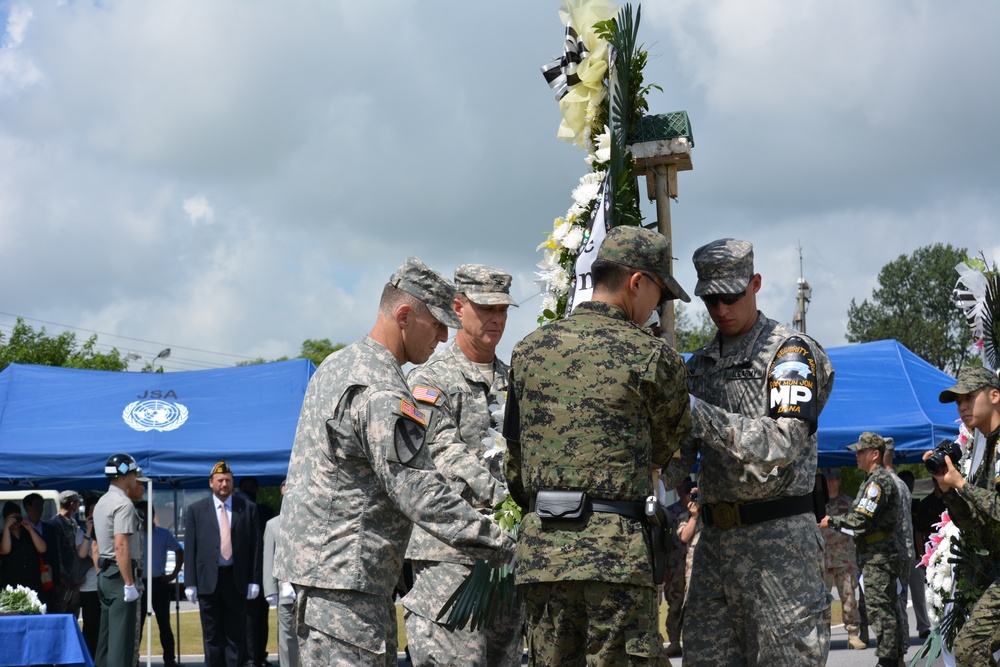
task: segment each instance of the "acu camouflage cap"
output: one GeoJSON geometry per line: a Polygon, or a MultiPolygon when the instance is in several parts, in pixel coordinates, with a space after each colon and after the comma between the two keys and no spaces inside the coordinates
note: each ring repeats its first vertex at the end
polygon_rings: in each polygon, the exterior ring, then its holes
{"type": "Polygon", "coordinates": [[[437,320],[450,328],[461,329],[462,325],[453,309],[453,303],[456,295],[455,286],[416,257],[409,257],[392,275],[389,282],[395,287],[420,300],[437,320]]]}
{"type": "Polygon", "coordinates": [[[472,302],[479,305],[502,305],[519,306],[509,294],[512,281],[511,275],[499,269],[480,264],[463,264],[456,268],[454,278],[456,291],[464,294],[472,302]]]}
{"type": "Polygon", "coordinates": [[[941,392],[938,399],[942,403],[956,402],[958,395],[968,394],[987,386],[1000,390],[1000,380],[995,372],[980,366],[964,366],[959,372],[956,385],[941,392]]]}
{"type": "Polygon", "coordinates": [[[885,450],[885,439],[877,433],[865,431],[861,435],[858,442],[847,446],[848,450],[860,451],[872,449],[885,450]]]}
{"type": "Polygon", "coordinates": [[[695,296],[719,294],[735,294],[744,290],[754,275],[753,254],[753,247],[750,242],[731,238],[724,238],[709,243],[697,249],[692,257],[698,278],[695,290],[695,296]]]}
{"type": "Polygon", "coordinates": [[[690,297],[671,275],[669,271],[671,256],[669,241],[662,235],[654,231],[635,226],[622,226],[611,228],[598,250],[598,259],[607,261],[633,269],[650,273],[659,277],[663,283],[670,298],[690,302],[690,297]]]}

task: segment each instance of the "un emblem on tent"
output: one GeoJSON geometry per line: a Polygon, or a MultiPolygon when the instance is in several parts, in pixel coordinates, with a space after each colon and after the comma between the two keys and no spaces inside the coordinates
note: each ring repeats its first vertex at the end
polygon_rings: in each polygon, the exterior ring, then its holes
{"type": "Polygon", "coordinates": [[[125,407],[122,416],[123,420],[133,429],[144,432],[152,430],[165,431],[175,430],[185,423],[188,417],[188,410],[184,405],[160,400],[134,401],[125,407]]]}

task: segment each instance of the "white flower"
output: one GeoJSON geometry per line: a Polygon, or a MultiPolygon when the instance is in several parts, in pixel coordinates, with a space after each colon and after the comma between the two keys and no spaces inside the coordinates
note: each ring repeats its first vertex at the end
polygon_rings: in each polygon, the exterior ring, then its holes
{"type": "Polygon", "coordinates": [[[584,234],[584,228],[577,226],[573,226],[571,230],[566,234],[562,241],[562,246],[572,252],[576,252],[579,248],[583,240],[584,234]]]}
{"type": "Polygon", "coordinates": [[[585,208],[589,208],[590,203],[596,198],[598,194],[605,175],[603,171],[589,173],[581,177],[579,185],[573,190],[572,197],[575,203],[580,206],[585,208]]]}
{"type": "Polygon", "coordinates": [[[611,138],[609,129],[605,126],[605,131],[595,139],[595,151],[584,159],[592,168],[595,163],[605,163],[610,161],[611,151],[611,138]]]}
{"type": "Polygon", "coordinates": [[[561,244],[573,225],[570,223],[562,219],[558,219],[552,235],[552,239],[557,246],[561,244]]]}
{"type": "Polygon", "coordinates": [[[568,210],[565,217],[567,221],[575,222],[588,211],[588,207],[574,203],[568,210]]]}
{"type": "Polygon", "coordinates": [[[541,307],[543,312],[547,310],[555,313],[558,306],[558,296],[551,292],[547,292],[543,297],[541,307]]]}

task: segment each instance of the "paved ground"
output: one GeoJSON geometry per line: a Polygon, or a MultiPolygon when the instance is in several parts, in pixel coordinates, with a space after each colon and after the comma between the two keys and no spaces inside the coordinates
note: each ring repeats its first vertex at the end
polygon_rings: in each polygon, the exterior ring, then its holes
{"type": "MultiPolygon", "coordinates": [[[[872,647],[866,650],[850,650],[847,645],[847,635],[842,625],[832,628],[831,647],[827,667],[872,667],[877,661],[874,652],[874,636],[871,643],[872,647]]],[[[911,647],[906,656],[907,664],[916,655],[922,643],[916,635],[916,623],[911,606],[908,610],[910,619],[911,637],[911,647]]],[[[204,664],[204,658],[201,654],[183,654],[181,664],[190,666],[204,664]]],[[[940,658],[930,665],[925,665],[926,661],[922,659],[916,664],[920,667],[944,667],[944,662],[940,658]]],[[[398,661],[399,667],[409,667],[411,663],[401,654],[398,661]]],[[[195,606],[184,601],[181,605],[182,611],[195,609],[195,606]]],[[[163,663],[155,656],[150,665],[154,667],[162,667],[163,663]]],[[[681,666],[681,658],[674,658],[671,663],[676,667],[681,666]]],[[[140,665],[146,665],[146,656],[142,655],[140,659],[140,665]]],[[[181,647],[186,651],[193,647],[181,647]]],[[[527,664],[526,657],[522,664],[527,664]]],[[[273,663],[277,667],[277,661],[273,663]]]]}

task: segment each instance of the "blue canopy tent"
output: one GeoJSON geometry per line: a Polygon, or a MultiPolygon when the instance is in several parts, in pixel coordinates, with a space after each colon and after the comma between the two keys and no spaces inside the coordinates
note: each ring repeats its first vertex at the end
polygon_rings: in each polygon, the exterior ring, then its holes
{"type": "Polygon", "coordinates": [[[205,488],[211,467],[220,459],[227,459],[237,478],[256,475],[262,485],[277,484],[285,475],[303,396],[316,366],[307,358],[288,361],[212,370],[165,373],[111,372],[13,364],[0,373],[0,488],[107,488],[103,465],[110,454],[123,451],[132,455],[157,485],[205,488]]]}
{"type": "Polygon", "coordinates": [[[906,462],[919,462],[924,451],[932,448],[942,439],[954,440],[958,434],[957,412],[954,404],[941,404],[938,399],[939,392],[955,384],[954,378],[932,366],[894,339],[828,349],[827,353],[835,370],[835,378],[833,392],[819,419],[819,465],[823,467],[855,465],[854,453],[845,449],[864,431],[872,431],[895,439],[896,456],[906,462]]]}

